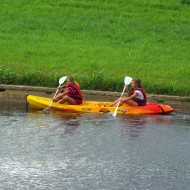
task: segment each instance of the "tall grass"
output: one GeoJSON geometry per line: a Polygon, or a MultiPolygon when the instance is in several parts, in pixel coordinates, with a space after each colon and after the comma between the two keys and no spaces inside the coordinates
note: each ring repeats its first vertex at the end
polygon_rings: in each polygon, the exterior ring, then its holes
{"type": "Polygon", "coordinates": [[[189,50],[190,46],[190,11],[189,0],[170,0],[166,1],[160,0],[149,1],[129,0],[56,0],[52,1],[48,0],[42,1],[37,0],[33,1],[26,0],[4,1],[1,0],[0,15],[0,21],[1,25],[0,32],[0,83],[11,84],[19,84],[43,86],[57,86],[58,79],[62,76],[67,75],[71,75],[75,77],[83,89],[121,91],[123,87],[123,80],[126,75],[141,78],[144,86],[148,93],[152,93],[187,96],[190,96],[190,86],[188,81],[190,66],[189,62],[190,58],[189,50]]]}

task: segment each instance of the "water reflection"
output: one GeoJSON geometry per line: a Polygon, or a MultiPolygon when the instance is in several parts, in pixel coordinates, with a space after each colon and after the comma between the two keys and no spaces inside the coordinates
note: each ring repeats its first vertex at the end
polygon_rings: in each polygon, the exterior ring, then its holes
{"type": "MultiPolygon", "coordinates": [[[[179,115],[181,121],[181,116],[185,115],[184,114],[180,114],[174,113],[170,115],[137,115],[139,116],[133,115],[126,115],[118,116],[118,117],[121,122],[121,131],[131,137],[130,138],[130,139],[137,138],[145,132],[146,132],[146,127],[150,125],[154,128],[155,126],[156,128],[163,127],[173,127],[171,126],[177,122],[174,120],[174,116],[177,119],[179,115]]],[[[189,119],[186,119],[185,122],[189,122],[189,119]]]]}
{"type": "Polygon", "coordinates": [[[63,126],[65,129],[63,135],[64,136],[72,135],[76,129],[80,126],[80,118],[82,115],[82,113],[71,113],[73,112],[68,113],[52,112],[52,116],[56,116],[54,117],[57,118],[63,122],[63,126]]]}
{"type": "MultiPolygon", "coordinates": [[[[83,113],[70,112],[66,113],[64,112],[52,111],[47,115],[42,111],[38,111],[33,109],[29,109],[27,113],[27,115],[32,121],[35,120],[40,117],[41,118],[46,118],[47,121],[48,119],[48,126],[55,130],[60,131],[62,135],[66,136],[68,135],[72,135],[76,129],[80,126],[81,116],[82,118],[83,113]]],[[[39,123],[39,120],[38,121],[39,123]]]]}
{"type": "Polygon", "coordinates": [[[121,117],[121,122],[126,124],[122,127],[122,132],[127,133],[132,138],[138,137],[143,131],[145,127],[146,121],[146,116],[121,116],[120,119],[121,117]]]}

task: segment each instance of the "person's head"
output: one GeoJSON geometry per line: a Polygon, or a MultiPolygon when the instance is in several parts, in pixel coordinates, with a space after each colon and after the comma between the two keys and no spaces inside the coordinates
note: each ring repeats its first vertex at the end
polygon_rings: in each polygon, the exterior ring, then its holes
{"type": "Polygon", "coordinates": [[[142,88],[141,83],[141,79],[137,78],[133,78],[132,81],[131,85],[132,85],[133,88],[142,88]]]}
{"type": "Polygon", "coordinates": [[[66,82],[68,83],[66,84],[73,84],[79,86],[79,85],[74,79],[72,76],[67,76],[66,82]]]}

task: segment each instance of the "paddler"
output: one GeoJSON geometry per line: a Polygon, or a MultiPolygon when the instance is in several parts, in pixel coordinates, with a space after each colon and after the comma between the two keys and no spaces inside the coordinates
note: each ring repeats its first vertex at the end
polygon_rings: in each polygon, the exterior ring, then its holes
{"type": "Polygon", "coordinates": [[[119,106],[123,105],[125,103],[131,106],[142,106],[146,105],[146,93],[144,89],[142,88],[141,84],[141,80],[137,78],[133,78],[131,83],[131,87],[132,87],[131,91],[128,90],[128,85],[125,85],[126,91],[128,95],[127,97],[124,96],[118,99],[109,105],[110,107],[115,106],[117,105],[119,101],[120,101],[120,102],[119,106]]]}
{"type": "Polygon", "coordinates": [[[54,99],[53,97],[53,102],[57,102],[58,101],[62,104],[66,102],[72,105],[78,105],[82,104],[82,93],[79,85],[74,79],[72,76],[68,76],[66,80],[67,85],[63,85],[56,88],[61,89],[65,88],[65,90],[57,95],[54,99]]]}

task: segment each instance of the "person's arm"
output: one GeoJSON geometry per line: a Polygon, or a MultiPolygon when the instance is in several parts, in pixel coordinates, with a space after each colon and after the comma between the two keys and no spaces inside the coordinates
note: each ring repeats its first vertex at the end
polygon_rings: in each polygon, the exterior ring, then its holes
{"type": "Polygon", "coordinates": [[[69,90],[67,89],[63,92],[61,92],[62,96],[64,96],[69,93],[69,90]]]}
{"type": "Polygon", "coordinates": [[[56,87],[59,89],[66,88],[66,85],[62,85],[60,86],[56,87]]]}
{"type": "Polygon", "coordinates": [[[137,96],[139,94],[136,92],[130,96],[125,99],[127,100],[131,100],[137,96]]]}

